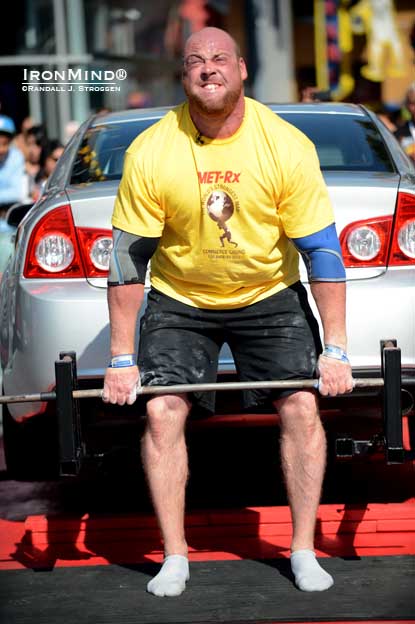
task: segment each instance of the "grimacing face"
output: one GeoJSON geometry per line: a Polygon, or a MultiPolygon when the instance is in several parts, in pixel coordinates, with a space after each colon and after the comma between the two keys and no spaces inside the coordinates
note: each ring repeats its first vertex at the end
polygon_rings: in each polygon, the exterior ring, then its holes
{"type": "Polygon", "coordinates": [[[243,90],[243,82],[247,76],[245,64],[242,58],[238,56],[233,40],[229,37],[213,36],[196,38],[187,45],[185,50],[183,76],[183,87],[191,105],[204,114],[213,116],[230,113],[239,99],[243,90]]]}

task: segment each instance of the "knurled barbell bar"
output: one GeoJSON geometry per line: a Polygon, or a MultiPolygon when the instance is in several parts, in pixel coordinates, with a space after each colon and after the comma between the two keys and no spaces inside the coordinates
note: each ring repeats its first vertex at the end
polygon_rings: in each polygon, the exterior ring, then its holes
{"type": "MultiPolygon", "coordinates": [[[[242,382],[221,382],[207,383],[181,384],[166,386],[141,386],[137,388],[137,396],[148,395],[177,394],[192,392],[222,391],[264,389],[279,389],[283,390],[290,389],[318,389],[319,379],[307,379],[305,380],[278,380],[242,382]]],[[[0,404],[9,403],[40,402],[56,400],[56,393],[52,391],[33,394],[10,395],[8,396],[0,396],[0,404]]],[[[356,378],[354,381],[354,388],[382,388],[384,385],[384,378],[356,378]]],[[[71,396],[75,399],[102,398],[103,389],[87,389],[83,390],[74,390],[71,396]]]]}
{"type": "MultiPolygon", "coordinates": [[[[82,463],[86,456],[86,447],[83,437],[79,406],[79,399],[102,398],[103,389],[78,389],[76,358],[75,352],[61,352],[55,364],[55,391],[5,396],[0,396],[0,404],[12,403],[56,401],[56,411],[59,439],[59,462],[61,475],[78,475],[82,463]]],[[[354,378],[354,389],[380,390],[382,395],[383,429],[386,452],[388,462],[403,462],[405,455],[402,439],[401,387],[408,383],[412,386],[415,381],[414,377],[402,378],[401,355],[395,340],[382,340],[381,345],[381,376],[373,378],[354,378]]],[[[297,379],[293,380],[276,380],[180,384],[168,386],[142,386],[137,389],[137,396],[149,395],[178,394],[192,392],[250,390],[257,389],[318,389],[319,379],[297,379]]]]}

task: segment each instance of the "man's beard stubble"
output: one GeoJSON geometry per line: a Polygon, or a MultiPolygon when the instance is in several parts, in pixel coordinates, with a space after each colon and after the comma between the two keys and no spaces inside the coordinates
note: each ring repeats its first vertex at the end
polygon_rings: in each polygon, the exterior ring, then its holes
{"type": "Polygon", "coordinates": [[[190,91],[184,86],[184,90],[188,98],[190,104],[191,104],[203,114],[215,116],[221,116],[224,114],[230,114],[236,106],[242,92],[242,84],[237,88],[226,92],[223,97],[218,100],[207,102],[203,99],[190,91]]]}

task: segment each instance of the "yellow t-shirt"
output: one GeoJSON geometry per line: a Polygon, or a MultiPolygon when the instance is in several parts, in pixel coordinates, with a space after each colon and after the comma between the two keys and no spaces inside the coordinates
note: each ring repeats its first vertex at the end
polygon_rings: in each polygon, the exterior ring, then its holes
{"type": "Polygon", "coordinates": [[[298,253],[288,238],[302,237],[320,230],[334,222],[334,216],[314,146],[304,134],[272,112],[269,108],[246,97],[243,123],[235,134],[225,139],[211,139],[204,137],[197,142],[198,134],[185,103],[170,111],[164,118],[137,137],[128,148],[112,220],[113,226],[142,237],[162,237],[151,262],[151,283],[158,290],[184,303],[203,308],[230,309],[251,304],[269,296],[299,280],[298,253]]]}

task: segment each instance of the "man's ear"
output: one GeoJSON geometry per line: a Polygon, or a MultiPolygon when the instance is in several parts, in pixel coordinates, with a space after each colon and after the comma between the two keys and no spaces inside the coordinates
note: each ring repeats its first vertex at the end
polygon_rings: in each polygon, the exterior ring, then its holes
{"type": "Polygon", "coordinates": [[[240,56],[239,63],[239,64],[241,75],[242,80],[246,80],[248,76],[248,74],[245,62],[243,58],[241,57],[240,56]]]}

